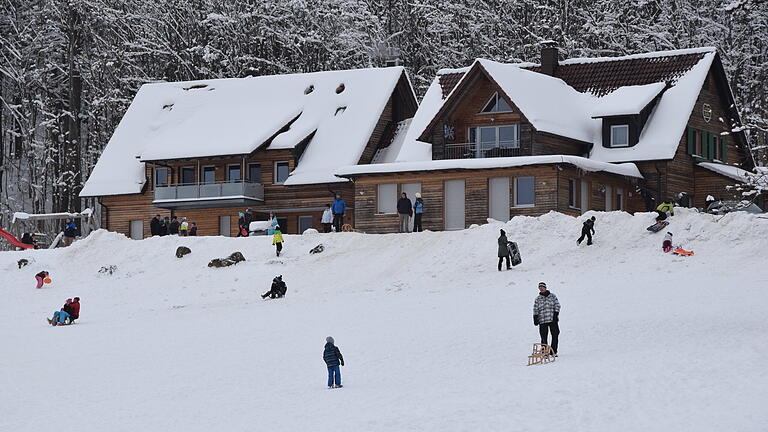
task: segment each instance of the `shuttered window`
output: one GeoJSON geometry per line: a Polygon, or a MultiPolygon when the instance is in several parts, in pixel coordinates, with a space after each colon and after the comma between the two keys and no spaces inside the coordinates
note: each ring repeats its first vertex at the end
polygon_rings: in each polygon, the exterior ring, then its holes
{"type": "Polygon", "coordinates": [[[706,131],[701,131],[700,130],[702,146],[701,144],[702,150],[700,156],[705,159],[709,159],[709,133],[706,131]]]}
{"type": "Polygon", "coordinates": [[[727,136],[722,136],[721,139],[721,160],[725,163],[727,163],[727,145],[728,141],[727,136]]]}
{"type": "Polygon", "coordinates": [[[687,131],[687,154],[692,155],[696,153],[696,130],[693,128],[689,127],[687,131]]]}

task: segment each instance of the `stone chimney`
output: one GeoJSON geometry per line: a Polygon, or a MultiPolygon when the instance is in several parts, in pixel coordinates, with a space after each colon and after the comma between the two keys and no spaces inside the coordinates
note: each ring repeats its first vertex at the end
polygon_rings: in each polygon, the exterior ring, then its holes
{"type": "Polygon", "coordinates": [[[554,76],[556,72],[558,64],[558,49],[557,42],[549,40],[541,42],[541,72],[550,76],[554,76]]]}

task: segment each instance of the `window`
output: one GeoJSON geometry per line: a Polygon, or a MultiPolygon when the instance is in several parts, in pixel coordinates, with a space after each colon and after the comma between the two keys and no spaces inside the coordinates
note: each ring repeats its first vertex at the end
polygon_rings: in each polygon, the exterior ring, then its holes
{"type": "Polygon", "coordinates": [[[397,184],[379,184],[377,194],[377,213],[382,214],[395,214],[397,205],[397,184]]]}
{"type": "Polygon", "coordinates": [[[180,167],[180,177],[182,185],[189,185],[195,183],[195,167],[180,167]]]}
{"type": "Polygon", "coordinates": [[[515,207],[533,207],[535,204],[535,177],[519,177],[515,179],[515,207]]]}
{"type": "Polygon", "coordinates": [[[629,125],[615,125],[611,127],[611,147],[625,147],[629,146],[629,140],[628,136],[629,130],[629,125]]]}
{"type": "Polygon", "coordinates": [[[257,163],[248,163],[248,181],[256,183],[261,183],[261,165],[257,163]]]}
{"type": "Polygon", "coordinates": [[[303,234],[307,229],[310,229],[314,227],[313,222],[313,218],[310,214],[310,216],[299,216],[299,234],[303,234]]]}
{"type": "Polygon", "coordinates": [[[509,104],[505,101],[503,97],[500,97],[498,93],[495,93],[487,103],[481,111],[481,113],[511,112],[512,110],[509,104]]]}
{"type": "Polygon", "coordinates": [[[275,162],[274,183],[277,184],[283,184],[289,175],[289,162],[275,162]]]}
{"type": "MultiPolygon", "coordinates": [[[[496,147],[507,148],[519,148],[520,144],[520,138],[519,134],[520,130],[518,123],[513,125],[509,125],[482,127],[471,127],[469,130],[469,141],[478,144],[478,151],[488,150],[496,147]]],[[[477,157],[483,157],[482,155],[477,157]]]]}
{"type": "Polygon", "coordinates": [[[568,179],[569,196],[569,200],[568,204],[570,208],[578,208],[577,181],[573,179],[568,179]]]}
{"type": "Polygon", "coordinates": [[[241,167],[238,163],[237,165],[229,165],[227,169],[227,180],[230,182],[239,182],[241,179],[241,167]]]}
{"type": "Polygon", "coordinates": [[[713,144],[713,159],[721,160],[721,147],[719,144],[718,136],[716,134],[712,136],[713,144]]]}
{"type": "Polygon", "coordinates": [[[200,169],[202,170],[201,177],[201,182],[204,184],[213,184],[216,180],[215,176],[216,166],[204,166],[200,169]]]}
{"type": "Polygon", "coordinates": [[[169,170],[166,168],[154,168],[154,186],[157,187],[168,186],[169,182],[169,170]]]}

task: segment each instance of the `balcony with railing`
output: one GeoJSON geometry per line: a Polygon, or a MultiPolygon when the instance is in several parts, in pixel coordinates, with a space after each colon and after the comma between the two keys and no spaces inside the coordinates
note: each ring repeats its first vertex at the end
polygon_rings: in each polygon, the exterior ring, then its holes
{"type": "Polygon", "coordinates": [[[155,187],[153,204],[162,208],[199,208],[235,206],[257,204],[264,201],[264,188],[263,184],[246,181],[228,181],[224,182],[200,183],[159,186],[155,187]]]}
{"type": "Polygon", "coordinates": [[[524,155],[519,145],[519,141],[514,142],[470,143],[455,143],[445,144],[444,159],[467,159],[482,158],[505,157],[522,156],[524,155]]]}

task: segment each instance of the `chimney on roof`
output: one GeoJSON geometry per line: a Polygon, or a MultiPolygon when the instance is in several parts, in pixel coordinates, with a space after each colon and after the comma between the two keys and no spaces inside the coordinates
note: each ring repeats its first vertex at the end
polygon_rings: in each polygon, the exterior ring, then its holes
{"type": "Polygon", "coordinates": [[[547,75],[554,76],[558,65],[558,49],[557,42],[549,40],[541,42],[541,72],[547,75]]]}

